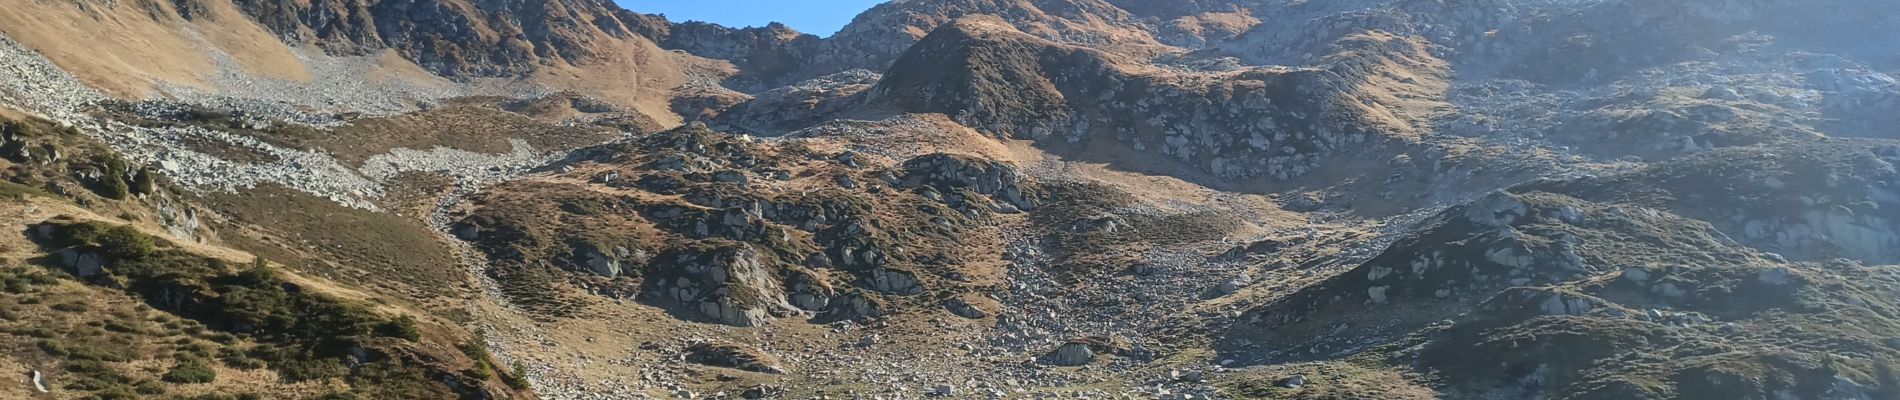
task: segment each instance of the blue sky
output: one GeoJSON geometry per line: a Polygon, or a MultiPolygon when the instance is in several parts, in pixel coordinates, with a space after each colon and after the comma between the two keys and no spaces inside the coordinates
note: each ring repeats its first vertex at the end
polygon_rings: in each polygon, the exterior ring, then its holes
{"type": "Polygon", "coordinates": [[[733,27],[764,26],[771,22],[782,22],[801,32],[822,36],[829,36],[847,24],[859,13],[884,1],[880,0],[616,0],[622,7],[642,13],[663,14],[673,21],[682,22],[689,20],[707,21],[733,27]]]}

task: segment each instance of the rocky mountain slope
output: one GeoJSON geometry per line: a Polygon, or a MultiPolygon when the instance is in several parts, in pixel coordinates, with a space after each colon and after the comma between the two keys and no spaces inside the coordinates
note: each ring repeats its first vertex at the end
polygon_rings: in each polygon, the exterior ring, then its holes
{"type": "Polygon", "coordinates": [[[647,398],[1900,399],[1900,138],[1890,128],[1900,109],[1900,53],[1877,40],[1900,32],[1900,5],[1882,1],[1694,0],[1350,0],[896,0],[871,8],[830,38],[779,25],[745,28],[676,21],[594,0],[511,1],[0,0],[0,213],[18,235],[0,241],[0,367],[28,378],[0,389],[3,398],[647,398]]]}

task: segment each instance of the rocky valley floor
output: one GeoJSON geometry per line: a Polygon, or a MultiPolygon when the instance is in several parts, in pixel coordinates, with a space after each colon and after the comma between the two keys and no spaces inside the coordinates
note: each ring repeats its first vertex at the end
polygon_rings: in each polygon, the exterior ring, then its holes
{"type": "Polygon", "coordinates": [[[1900,399],[1900,143],[1889,122],[1900,113],[1900,52],[1866,39],[1900,32],[1900,8],[1879,1],[1348,1],[900,0],[877,6],[833,37],[667,20],[596,1],[479,2],[428,0],[429,14],[378,1],[3,1],[0,28],[0,222],[18,234],[0,238],[0,366],[23,378],[0,389],[0,398],[514,398],[1861,399],[1900,399]]]}

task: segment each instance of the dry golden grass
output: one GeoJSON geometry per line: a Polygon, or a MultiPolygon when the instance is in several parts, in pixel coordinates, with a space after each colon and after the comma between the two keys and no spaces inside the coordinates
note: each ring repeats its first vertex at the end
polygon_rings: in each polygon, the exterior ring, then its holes
{"type": "MultiPolygon", "coordinates": [[[[143,333],[93,333],[124,344],[145,357],[114,368],[129,377],[157,382],[181,343],[211,344],[202,337],[160,328],[156,322],[179,319],[153,310],[128,295],[62,279],[54,285],[42,286],[27,294],[0,294],[0,308],[12,314],[7,320],[15,324],[0,323],[0,330],[16,332],[20,329],[82,330],[113,324],[145,327],[143,333]],[[87,311],[80,313],[61,312],[48,306],[69,303],[83,304],[87,311]]],[[[48,384],[55,392],[49,395],[29,394],[30,385],[6,385],[0,388],[0,398],[82,398],[88,393],[62,389],[76,377],[56,366],[69,360],[49,356],[36,348],[33,337],[0,333],[0,366],[17,366],[16,371],[40,370],[47,374],[48,384]]],[[[191,395],[210,393],[271,393],[297,396],[325,394],[332,384],[324,382],[287,383],[269,369],[247,370],[235,369],[213,362],[218,379],[210,384],[163,384],[168,394],[191,395]]],[[[127,221],[104,216],[57,198],[32,197],[0,200],[0,226],[7,232],[28,232],[31,225],[56,217],[70,217],[80,221],[99,221],[117,225],[127,221]]],[[[0,274],[12,274],[18,271],[45,270],[43,266],[27,264],[46,254],[23,234],[0,235],[0,274]]],[[[172,244],[193,253],[222,260],[239,266],[252,261],[252,255],[225,248],[172,239],[172,244]]],[[[358,300],[370,298],[362,293],[346,290],[330,282],[284,273],[284,279],[323,293],[358,300]]],[[[170,238],[163,228],[145,224],[132,225],[147,235],[170,238]]],[[[52,340],[78,339],[56,337],[52,340]]]]}
{"type": "Polygon", "coordinates": [[[327,200],[284,188],[272,186],[257,188],[238,193],[207,194],[202,200],[211,208],[220,211],[227,220],[218,225],[229,245],[290,265],[297,270],[434,306],[447,306],[458,301],[460,291],[467,290],[468,276],[449,249],[431,229],[419,221],[394,215],[343,207],[327,200]]]}
{"type": "Polygon", "coordinates": [[[1375,362],[1362,364],[1351,361],[1333,361],[1329,362],[1277,365],[1251,369],[1222,378],[1216,382],[1222,395],[1239,399],[1353,400],[1374,398],[1396,400],[1424,400],[1441,398],[1436,392],[1425,385],[1412,379],[1400,370],[1380,365],[1375,362]],[[1307,384],[1299,389],[1290,389],[1279,386],[1284,379],[1295,374],[1304,375],[1307,384]]]}
{"type": "Polygon", "coordinates": [[[1374,32],[1350,36],[1340,41],[1348,50],[1330,55],[1327,60],[1343,73],[1356,75],[1359,81],[1344,95],[1352,99],[1342,103],[1357,108],[1356,114],[1368,119],[1370,123],[1404,139],[1416,140],[1426,134],[1431,118],[1451,111],[1451,105],[1445,101],[1445,93],[1450,88],[1451,72],[1450,64],[1431,55],[1423,39],[1374,32]]]}
{"type": "Polygon", "coordinates": [[[119,98],[141,98],[152,94],[154,79],[181,85],[202,85],[201,75],[211,71],[212,66],[209,55],[201,49],[200,43],[215,45],[233,56],[247,72],[268,77],[287,79],[308,79],[308,73],[303,66],[276,37],[242,16],[230,2],[209,1],[196,23],[180,17],[172,2],[149,0],[129,0],[112,5],[102,2],[55,2],[28,0],[0,0],[0,32],[43,55],[92,86],[119,98]],[[202,40],[193,36],[188,30],[201,33],[202,40]]]}
{"type": "MultiPolygon", "coordinates": [[[[128,0],[109,5],[105,2],[65,2],[30,0],[0,0],[0,33],[44,55],[84,83],[120,99],[141,99],[156,95],[157,83],[204,88],[204,75],[214,72],[210,50],[228,53],[244,72],[261,77],[300,81],[311,80],[311,71],[295,56],[293,45],[307,53],[322,54],[322,50],[299,43],[287,44],[225,0],[194,1],[192,19],[182,18],[174,2],[155,0],[128,0]]],[[[556,61],[527,75],[506,80],[488,79],[482,82],[527,91],[547,89],[572,90],[632,109],[668,128],[684,122],[671,110],[671,103],[690,74],[718,78],[737,73],[728,63],[665,50],[643,38],[611,38],[604,35],[596,42],[601,59],[578,64],[556,61]]],[[[376,52],[377,66],[363,79],[396,80],[437,87],[457,84],[427,71],[392,51],[376,52]]]]}
{"type": "Polygon", "coordinates": [[[370,158],[400,148],[423,150],[443,147],[487,154],[506,154],[514,150],[511,139],[518,139],[526,142],[537,151],[552,151],[572,149],[606,140],[618,134],[604,128],[559,126],[516,114],[488,107],[452,105],[436,109],[392,117],[357,120],[345,126],[332,129],[320,129],[291,125],[285,125],[254,133],[259,139],[284,147],[325,151],[347,165],[360,165],[370,158]]]}

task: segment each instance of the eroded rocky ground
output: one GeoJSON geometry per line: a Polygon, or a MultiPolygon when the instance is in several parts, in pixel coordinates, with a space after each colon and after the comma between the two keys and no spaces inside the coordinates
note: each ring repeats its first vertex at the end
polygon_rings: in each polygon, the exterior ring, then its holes
{"type": "MultiPolygon", "coordinates": [[[[1872,39],[1900,32],[1900,8],[1879,1],[1330,1],[909,0],[881,4],[829,39],[778,26],[740,29],[665,20],[597,2],[468,3],[442,0],[433,26],[354,21],[330,30],[337,9],[362,9],[368,19],[403,18],[392,4],[339,0],[307,3],[194,1],[30,6],[31,13],[76,12],[187,44],[203,61],[138,58],[106,63],[68,49],[106,44],[49,38],[57,29],[10,19],[0,30],[0,116],[63,133],[6,136],[9,182],[58,201],[63,219],[33,211],[53,200],[18,200],[18,228],[104,219],[140,227],[197,254],[267,257],[298,286],[381,307],[369,316],[414,315],[427,332],[407,342],[374,339],[304,357],[343,363],[346,373],[315,377],[223,360],[212,383],[171,382],[151,373],[104,375],[7,330],[0,343],[22,344],[0,364],[45,373],[53,388],[19,395],[78,399],[112,390],[77,376],[121,376],[128,389],[239,394],[245,379],[293,396],[450,394],[470,398],[1228,398],[1885,399],[1900,396],[1899,258],[1900,146],[1888,123],[1900,112],[1899,52],[1872,39]],[[422,382],[363,372],[391,359],[424,375],[422,382]],[[236,46],[231,36],[268,32],[236,46]]],[[[153,279],[137,260],[45,235],[46,249],[4,249],[25,282],[53,270],[104,294],[229,330],[239,347],[298,345],[180,308],[172,296],[125,296],[108,280],[153,279]]],[[[185,361],[156,347],[106,369],[185,361]]]]}

